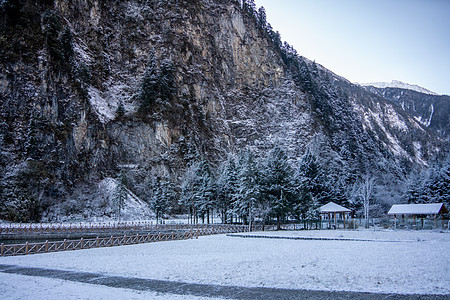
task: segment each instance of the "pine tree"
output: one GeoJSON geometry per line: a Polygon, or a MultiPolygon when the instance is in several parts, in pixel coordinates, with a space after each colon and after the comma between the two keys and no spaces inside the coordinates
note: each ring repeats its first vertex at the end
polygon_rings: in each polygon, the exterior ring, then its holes
{"type": "Polygon", "coordinates": [[[154,106],[156,102],[159,97],[159,80],[160,74],[159,70],[157,66],[156,58],[154,52],[151,52],[149,56],[149,62],[146,70],[144,74],[141,87],[141,91],[139,96],[141,101],[140,111],[144,113],[148,113],[154,106]]]}
{"type": "Polygon", "coordinates": [[[219,175],[216,182],[217,188],[217,205],[222,215],[222,222],[227,223],[232,223],[232,212],[230,211],[232,204],[234,196],[238,190],[238,172],[234,156],[230,155],[227,160],[222,163],[219,168],[219,175]]]}
{"type": "Polygon", "coordinates": [[[259,27],[265,31],[267,27],[267,17],[265,8],[261,6],[258,10],[257,14],[258,18],[258,23],[259,27]]]}
{"type": "Polygon", "coordinates": [[[296,194],[292,182],[292,169],[289,164],[287,156],[283,150],[280,147],[276,146],[269,152],[264,164],[264,194],[271,204],[272,212],[277,219],[278,228],[280,226],[282,221],[292,209],[292,205],[296,200],[296,194]]]}
{"type": "Polygon", "coordinates": [[[244,223],[252,224],[252,222],[256,215],[261,196],[260,176],[259,173],[257,160],[252,152],[246,152],[240,155],[238,175],[238,181],[236,193],[234,194],[233,209],[236,214],[243,218],[244,223]]]}
{"type": "Polygon", "coordinates": [[[163,59],[161,62],[159,75],[158,78],[158,86],[160,97],[163,103],[169,103],[170,99],[175,92],[175,79],[174,74],[175,70],[173,62],[169,59],[163,59]]]}
{"type": "Polygon", "coordinates": [[[215,205],[215,201],[216,189],[213,175],[209,165],[205,160],[199,162],[195,162],[189,166],[184,175],[182,185],[182,204],[189,209],[194,222],[198,222],[198,218],[200,217],[204,220],[205,214],[207,218],[207,222],[209,222],[210,213],[212,212],[215,205]]]}
{"type": "Polygon", "coordinates": [[[156,215],[156,222],[158,223],[165,214],[169,212],[172,208],[172,204],[176,198],[175,187],[173,183],[169,177],[166,176],[162,177],[157,177],[153,188],[154,190],[152,198],[150,203],[152,208],[156,215]]]}

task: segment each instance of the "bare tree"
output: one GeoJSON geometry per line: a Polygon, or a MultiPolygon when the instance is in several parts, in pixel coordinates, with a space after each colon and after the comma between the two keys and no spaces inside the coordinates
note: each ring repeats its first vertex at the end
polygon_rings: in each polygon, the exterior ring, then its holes
{"type": "Polygon", "coordinates": [[[369,225],[369,211],[375,183],[375,177],[371,175],[365,175],[360,183],[359,189],[358,190],[358,194],[360,198],[363,205],[365,222],[365,226],[368,227],[369,225]]]}

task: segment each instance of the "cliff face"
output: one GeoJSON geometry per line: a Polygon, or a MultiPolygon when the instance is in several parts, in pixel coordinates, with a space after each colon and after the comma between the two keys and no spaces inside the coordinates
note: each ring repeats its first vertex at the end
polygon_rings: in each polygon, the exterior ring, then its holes
{"type": "Polygon", "coordinates": [[[381,157],[391,162],[406,161],[423,164],[439,147],[439,142],[430,136],[421,125],[395,107],[391,107],[381,98],[358,87],[301,57],[289,57],[281,44],[257,24],[257,18],[243,9],[238,1],[215,0],[117,1],[51,1],[19,0],[2,2],[0,49],[0,99],[1,194],[4,198],[21,198],[45,208],[79,193],[88,195],[100,179],[117,176],[119,169],[131,170],[130,181],[138,187],[154,174],[166,173],[176,178],[189,161],[204,157],[214,164],[230,153],[246,148],[262,152],[277,144],[285,148],[293,160],[299,157],[314,134],[323,133],[334,150],[350,161],[357,159],[363,164],[365,153],[373,153],[363,168],[370,168],[370,161],[381,157]],[[146,109],[142,110],[142,85],[151,67],[163,73],[165,60],[172,66],[171,92],[159,97],[146,109]],[[405,141],[405,131],[414,138],[405,141]]]}

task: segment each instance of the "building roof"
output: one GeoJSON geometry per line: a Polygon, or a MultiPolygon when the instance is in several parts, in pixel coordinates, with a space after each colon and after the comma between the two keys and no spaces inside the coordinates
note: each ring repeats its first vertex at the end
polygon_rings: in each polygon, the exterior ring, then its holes
{"type": "Polygon", "coordinates": [[[417,215],[438,214],[442,212],[448,212],[443,203],[432,203],[430,204],[394,204],[391,208],[388,213],[388,215],[398,214],[417,215]]]}
{"type": "Polygon", "coordinates": [[[337,204],[333,202],[330,202],[320,207],[319,210],[322,213],[342,212],[351,212],[351,210],[337,204]]]}

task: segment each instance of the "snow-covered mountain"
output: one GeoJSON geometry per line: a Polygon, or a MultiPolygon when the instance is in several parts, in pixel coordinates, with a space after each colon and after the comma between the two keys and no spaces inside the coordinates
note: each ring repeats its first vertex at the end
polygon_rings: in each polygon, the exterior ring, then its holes
{"type": "Polygon", "coordinates": [[[420,93],[432,95],[438,95],[438,94],[427,89],[419,86],[406,83],[397,80],[393,80],[390,82],[384,82],[364,83],[360,83],[361,86],[372,86],[378,88],[395,88],[412,90],[420,93]]]}
{"type": "Polygon", "coordinates": [[[309,145],[320,136],[320,151],[340,169],[350,170],[352,180],[365,173],[388,174],[379,177],[385,180],[398,179],[414,166],[423,166],[446,148],[444,142],[427,124],[380,94],[354,84],[300,55],[290,45],[281,42],[280,37],[265,20],[265,14],[236,0],[156,1],[98,1],[54,1],[19,1],[12,6],[2,1],[0,19],[0,204],[2,217],[31,219],[58,203],[69,201],[88,203],[89,193],[98,192],[98,184],[107,178],[116,178],[121,169],[126,171],[130,190],[145,202],[149,200],[151,181],[158,176],[170,176],[175,182],[191,162],[204,158],[214,167],[229,154],[249,149],[262,156],[276,144],[285,150],[294,164],[309,145]]]}
{"type": "Polygon", "coordinates": [[[399,106],[424,126],[431,130],[441,138],[445,140],[450,140],[450,96],[446,95],[440,95],[418,92],[408,88],[388,87],[382,88],[371,86],[366,86],[366,89],[373,93],[378,95],[399,106]]]}

